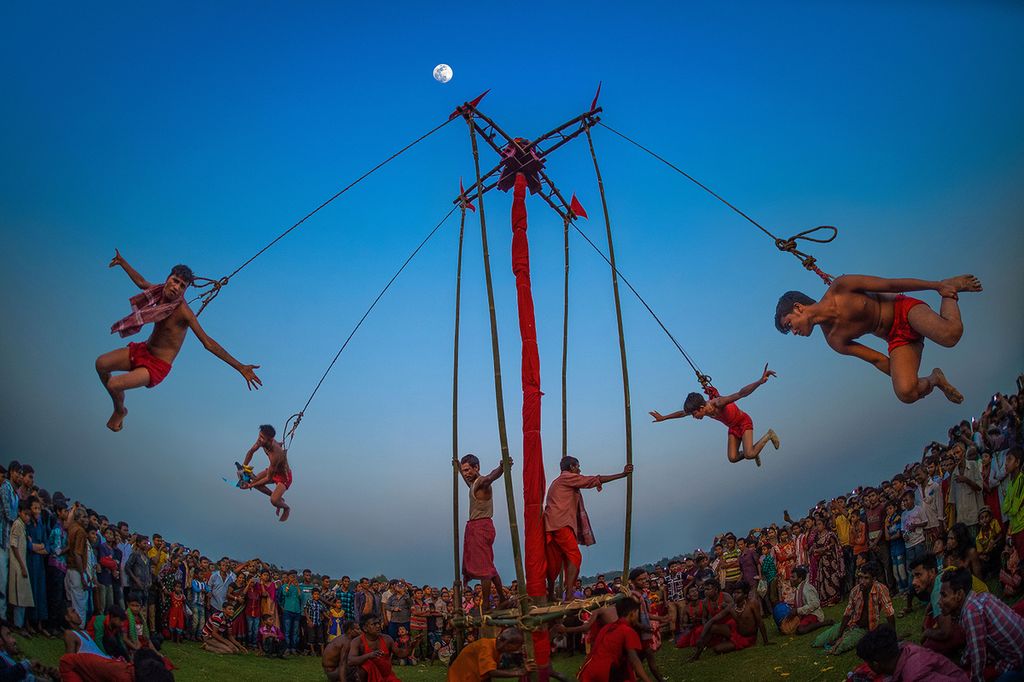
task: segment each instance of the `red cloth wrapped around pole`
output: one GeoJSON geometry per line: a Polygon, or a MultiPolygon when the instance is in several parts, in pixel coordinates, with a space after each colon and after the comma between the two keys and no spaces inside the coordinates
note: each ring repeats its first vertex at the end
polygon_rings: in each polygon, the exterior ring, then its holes
{"type": "MultiPolygon", "coordinates": [[[[521,366],[523,399],[522,414],[523,448],[524,540],[526,587],[529,597],[543,597],[546,593],[545,532],[543,518],[543,502],[546,488],[541,439],[541,412],[540,367],[530,275],[529,248],[527,233],[527,214],[525,202],[527,178],[520,172],[515,179],[512,210],[512,267],[516,282],[518,311],[522,348],[521,366]]],[[[533,631],[533,636],[538,673],[541,680],[547,679],[546,668],[550,661],[550,642],[546,631],[533,631]]]]}

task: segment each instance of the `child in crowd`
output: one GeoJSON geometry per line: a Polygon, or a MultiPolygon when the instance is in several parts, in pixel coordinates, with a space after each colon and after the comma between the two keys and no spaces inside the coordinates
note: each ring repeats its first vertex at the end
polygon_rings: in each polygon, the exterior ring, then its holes
{"type": "Polygon", "coordinates": [[[180,643],[185,632],[185,597],[181,584],[176,584],[170,599],[170,609],[168,613],[168,628],[171,634],[172,640],[176,643],[180,643]]]}
{"type": "Polygon", "coordinates": [[[327,624],[326,641],[329,643],[338,637],[343,635],[343,628],[346,614],[343,608],[341,599],[336,597],[327,613],[326,618],[327,624]]]}
{"type": "Polygon", "coordinates": [[[309,599],[303,607],[303,612],[305,621],[306,639],[309,651],[309,655],[322,656],[324,641],[324,627],[325,611],[324,606],[320,599],[320,588],[314,588],[309,599]]]}
{"type": "Polygon", "coordinates": [[[259,640],[259,652],[268,657],[284,658],[283,650],[284,646],[284,639],[283,632],[274,623],[272,614],[264,614],[261,618],[261,623],[258,634],[259,640]]]}
{"type": "Polygon", "coordinates": [[[395,658],[395,664],[401,666],[411,666],[416,664],[416,659],[411,653],[412,638],[408,629],[403,626],[399,626],[397,632],[398,635],[395,641],[396,646],[402,650],[411,652],[407,657],[395,658]]]}

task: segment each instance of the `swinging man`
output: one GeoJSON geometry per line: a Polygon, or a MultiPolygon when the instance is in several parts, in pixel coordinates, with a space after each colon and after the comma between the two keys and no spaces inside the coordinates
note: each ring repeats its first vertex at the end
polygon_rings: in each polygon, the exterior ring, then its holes
{"type": "Polygon", "coordinates": [[[238,371],[246,381],[250,390],[259,388],[261,382],[254,371],[260,365],[244,365],[233,357],[205,332],[184,299],[185,290],[192,284],[194,277],[190,268],[184,265],[176,265],[163,284],[152,285],[123,259],[118,250],[108,267],[120,266],[143,292],[131,298],[132,313],[112,326],[111,333],[118,332],[122,338],[138,333],[144,324],[153,323],[155,328],[146,343],[129,343],[128,347],[111,351],[97,358],[95,365],[101,381],[112,398],[114,409],[106,427],[115,432],[122,429],[127,410],[124,405],[124,391],[141,387],[153,388],[166,378],[184,341],[187,332],[190,328],[206,349],[238,371]],[[114,371],[126,373],[113,376],[114,371]]]}
{"type": "Polygon", "coordinates": [[[927,376],[919,377],[924,338],[946,347],[955,346],[964,332],[958,302],[958,292],[982,292],[981,282],[971,274],[938,281],[911,279],[890,279],[861,275],[844,275],[834,281],[819,302],[800,292],[788,291],[779,298],[775,316],[776,327],[783,334],[790,332],[799,336],[809,336],[816,325],[821,327],[828,345],[838,353],[861,358],[892,378],[893,390],[901,401],[912,404],[938,388],[951,402],[961,403],[964,397],[946,378],[941,369],[936,368],[927,376]],[[906,296],[899,292],[936,290],[942,298],[938,315],[921,300],[906,296]],[[888,341],[888,357],[854,340],[866,334],[872,334],[888,341]]]}
{"type": "Polygon", "coordinates": [[[292,483],[292,474],[287,458],[287,452],[283,443],[275,440],[276,431],[272,425],[260,425],[257,440],[247,453],[238,474],[240,479],[239,489],[255,489],[269,496],[271,504],[275,507],[275,513],[280,515],[279,521],[284,522],[289,518],[290,508],[285,502],[282,496],[292,483]],[[254,474],[250,482],[240,482],[244,471],[251,471],[250,463],[256,451],[262,448],[268,457],[269,463],[268,468],[258,474],[254,474]],[[275,488],[272,492],[267,485],[271,483],[275,484],[275,488]]]}
{"type": "Polygon", "coordinates": [[[691,416],[698,420],[708,417],[722,422],[728,429],[727,454],[729,461],[735,463],[747,459],[755,459],[760,467],[759,454],[770,440],[777,451],[780,445],[779,438],[771,428],[757,442],[753,441],[753,424],[750,416],[735,404],[739,400],[746,397],[776,374],[766,364],[760,379],[742,388],[738,392],[722,397],[714,387],[708,386],[708,401],[698,393],[690,393],[685,400],[683,410],[664,415],[656,411],[649,412],[655,422],[691,416]]]}

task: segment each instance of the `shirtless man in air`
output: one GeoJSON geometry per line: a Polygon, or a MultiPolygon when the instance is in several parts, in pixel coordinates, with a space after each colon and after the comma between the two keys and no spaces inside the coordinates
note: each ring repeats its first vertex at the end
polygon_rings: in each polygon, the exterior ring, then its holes
{"type": "Polygon", "coordinates": [[[491,610],[491,597],[492,583],[496,590],[497,602],[503,602],[504,593],[500,577],[494,564],[493,545],[496,534],[492,519],[493,513],[493,497],[492,484],[504,474],[503,462],[486,475],[481,475],[479,458],[472,454],[467,454],[460,459],[460,472],[469,489],[469,518],[465,528],[462,561],[463,574],[467,584],[472,578],[481,580],[482,596],[482,610],[486,612],[491,610]]]}
{"type": "Polygon", "coordinates": [[[777,374],[766,365],[759,380],[745,386],[735,393],[723,397],[710,383],[706,388],[709,400],[697,393],[690,393],[685,400],[683,410],[664,415],[656,411],[649,412],[655,422],[691,416],[699,420],[708,417],[724,424],[728,428],[727,457],[730,462],[734,463],[753,458],[759,467],[761,465],[759,454],[770,440],[776,450],[780,447],[779,438],[771,428],[757,441],[753,441],[753,425],[751,417],[736,405],[739,400],[746,397],[777,374]]]}
{"type": "Polygon", "coordinates": [[[250,390],[259,388],[262,384],[254,371],[260,365],[244,365],[233,357],[204,331],[184,298],[185,292],[195,279],[191,269],[184,265],[175,265],[164,283],[153,285],[128,264],[117,250],[108,267],[120,266],[143,292],[131,298],[132,313],[112,326],[111,333],[118,332],[122,338],[138,333],[145,324],[152,322],[155,328],[146,343],[131,343],[125,348],[116,349],[98,357],[95,366],[101,381],[112,398],[114,410],[106,426],[115,433],[122,429],[127,410],[124,405],[125,390],[143,387],[152,388],[165,379],[184,341],[187,332],[190,328],[206,349],[239,372],[246,381],[250,390]],[[113,376],[114,371],[126,373],[113,376]]]}
{"type": "Polygon", "coordinates": [[[290,507],[284,502],[283,495],[292,483],[292,474],[287,458],[287,452],[283,443],[275,440],[276,431],[272,425],[260,425],[258,439],[247,453],[238,474],[241,480],[243,472],[251,472],[250,463],[256,451],[262,448],[269,460],[268,468],[258,474],[253,474],[252,480],[247,483],[241,482],[238,486],[243,489],[255,489],[269,496],[271,504],[275,507],[275,513],[280,516],[279,521],[283,522],[287,520],[290,513],[290,507]],[[272,492],[267,485],[271,483],[276,485],[272,492]]]}
{"type": "Polygon", "coordinates": [[[768,639],[759,597],[753,593],[749,584],[741,580],[734,585],[732,591],[733,603],[726,606],[709,620],[705,625],[696,646],[696,651],[689,660],[693,662],[697,661],[705,648],[710,645],[715,653],[722,654],[751,647],[756,644],[758,631],[762,637],[763,644],[767,646],[772,644],[768,639]]]}
{"type": "Polygon", "coordinates": [[[964,397],[946,378],[941,369],[935,368],[928,376],[918,377],[925,338],[945,347],[955,346],[964,332],[958,302],[958,292],[982,292],[981,282],[972,275],[963,275],[939,281],[912,279],[890,279],[861,275],[845,275],[836,279],[819,302],[800,292],[788,291],[779,298],[775,318],[776,327],[783,334],[790,332],[799,336],[810,336],[815,326],[821,326],[827,343],[835,352],[860,358],[891,377],[897,398],[906,403],[916,402],[938,388],[951,402],[961,403],[964,397]],[[938,314],[920,300],[906,296],[900,292],[936,290],[942,298],[938,314]],[[888,356],[855,341],[866,333],[888,340],[888,356]]]}
{"type": "Polygon", "coordinates": [[[361,634],[357,622],[353,620],[345,622],[343,634],[333,640],[325,646],[322,657],[322,667],[328,682],[355,682],[359,681],[358,668],[349,666],[348,661],[350,649],[352,641],[361,634]]]}

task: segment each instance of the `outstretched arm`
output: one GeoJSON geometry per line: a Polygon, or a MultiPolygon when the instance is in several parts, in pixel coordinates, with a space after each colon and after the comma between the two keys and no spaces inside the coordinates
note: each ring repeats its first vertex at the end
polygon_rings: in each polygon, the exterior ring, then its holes
{"type": "Polygon", "coordinates": [[[624,478],[632,473],[633,469],[633,465],[626,465],[621,473],[610,475],[600,475],[599,478],[602,484],[624,478]]]}
{"type": "Polygon", "coordinates": [[[673,412],[666,415],[663,415],[656,411],[649,412],[655,423],[671,419],[683,418],[690,415],[690,411],[682,410],[681,411],[673,412]]]}
{"type": "Polygon", "coordinates": [[[854,341],[836,342],[829,340],[828,343],[838,353],[859,358],[871,364],[886,375],[890,375],[890,367],[889,358],[885,355],[860,343],[854,341]]]}
{"type": "Polygon", "coordinates": [[[116,266],[121,266],[125,273],[128,275],[135,285],[144,290],[154,286],[148,281],[144,277],[128,264],[126,260],[121,255],[117,249],[115,249],[115,255],[110,262],[108,267],[112,268],[116,266]]]}
{"type": "Polygon", "coordinates": [[[257,376],[254,371],[260,365],[244,365],[232,356],[203,330],[194,313],[185,304],[186,318],[190,327],[206,349],[220,359],[239,372],[245,379],[250,390],[257,389],[263,384],[257,376]]]}
{"type": "Polygon", "coordinates": [[[777,374],[773,371],[768,369],[768,365],[766,363],[761,377],[756,381],[743,387],[737,392],[727,396],[718,397],[712,400],[720,407],[732,403],[749,395],[761,385],[767,382],[769,378],[777,374]]]}

